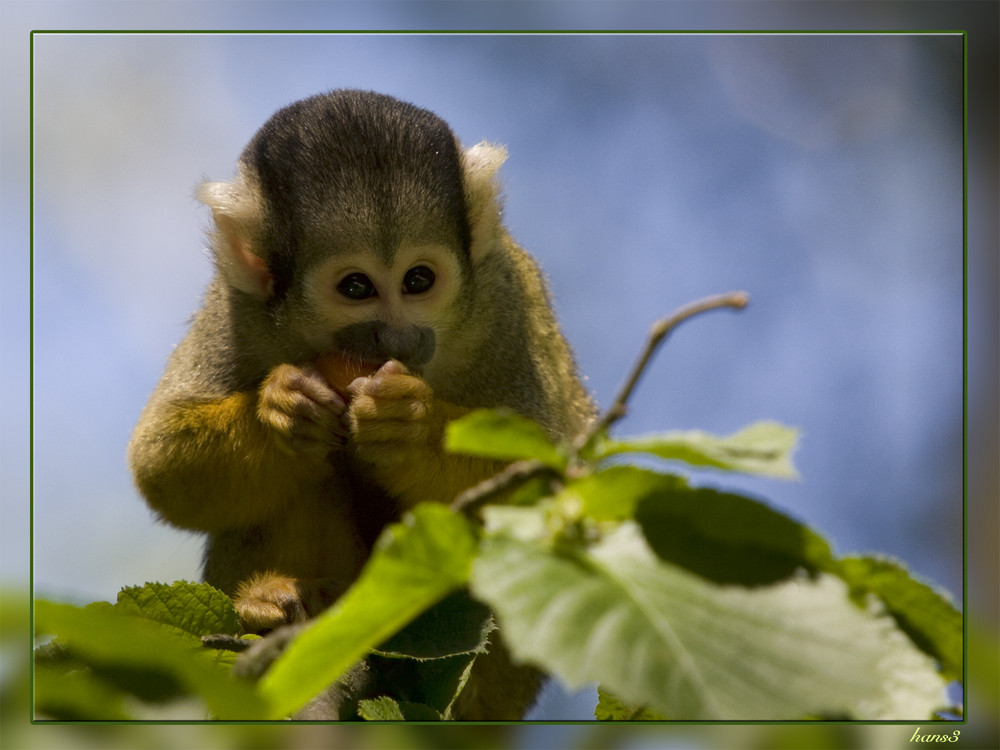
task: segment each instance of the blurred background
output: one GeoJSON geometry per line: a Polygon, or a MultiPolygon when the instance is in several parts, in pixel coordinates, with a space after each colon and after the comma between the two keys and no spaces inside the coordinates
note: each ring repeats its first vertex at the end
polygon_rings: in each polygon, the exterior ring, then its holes
{"type": "MultiPolygon", "coordinates": [[[[191,34],[34,33],[30,29],[849,29],[988,29],[993,4],[682,3],[50,3],[2,4],[3,406],[2,433],[4,685],[27,657],[12,638],[32,580],[35,596],[82,602],[114,598],[121,586],[199,577],[200,538],[156,523],[133,487],[124,458],[129,434],[212,274],[204,239],[209,213],[192,198],[199,181],[230,178],[242,147],[275,109],[304,96],[338,87],[372,88],[432,109],[469,145],[484,139],[505,144],[511,156],[503,168],[506,225],[548,273],[557,312],[597,401],[607,407],[655,319],[700,296],[743,288],[752,296],[746,312],[716,312],[685,325],[660,351],[618,429],[622,435],[696,427],[725,435],[759,419],[775,419],[803,430],[796,461],[802,480],[790,483],[705,474],[696,481],[756,495],[826,534],[838,553],[892,554],[963,607],[963,427],[969,427],[969,599],[982,602],[974,632],[995,629],[996,601],[996,41],[969,34],[968,289],[963,293],[963,36],[959,34],[191,34]]],[[[893,747],[907,744],[905,727],[646,727],[622,734],[617,728],[540,724],[448,734],[465,747],[779,747],[893,747]]],[[[15,737],[25,746],[108,747],[113,742],[192,747],[445,747],[424,728],[381,727],[379,736],[335,727],[272,728],[110,727],[85,736],[74,727],[29,727],[15,737]]],[[[594,690],[571,695],[553,684],[532,718],[577,721],[593,718],[594,690]]],[[[27,717],[27,698],[5,690],[4,716],[20,701],[27,717]]]]}

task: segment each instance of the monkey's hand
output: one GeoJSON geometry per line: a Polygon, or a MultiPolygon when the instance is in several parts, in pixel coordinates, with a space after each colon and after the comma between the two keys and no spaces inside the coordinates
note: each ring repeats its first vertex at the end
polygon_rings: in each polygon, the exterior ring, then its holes
{"type": "Polygon", "coordinates": [[[332,472],[328,451],[345,442],[344,403],[315,373],[289,366],[277,367],[258,389],[234,392],[218,399],[163,397],[149,405],[129,447],[129,458],[139,487],[149,503],[163,519],[181,527],[213,532],[258,524],[281,515],[292,504],[301,504],[301,497],[313,497],[332,472]]]}
{"type": "Polygon", "coordinates": [[[355,379],[347,389],[352,397],[348,411],[349,423],[358,458],[369,467],[375,481],[402,501],[403,507],[411,507],[422,501],[450,502],[462,491],[502,470],[503,464],[495,461],[448,454],[443,447],[445,427],[449,421],[465,414],[468,410],[435,398],[431,386],[411,373],[398,361],[390,360],[371,376],[355,379]]]}
{"type": "Polygon", "coordinates": [[[310,457],[318,461],[324,460],[331,450],[343,446],[347,438],[346,405],[343,399],[329,384],[313,364],[306,363],[299,366],[284,364],[273,369],[261,386],[257,412],[261,421],[271,428],[280,449],[291,455],[310,457]]]}

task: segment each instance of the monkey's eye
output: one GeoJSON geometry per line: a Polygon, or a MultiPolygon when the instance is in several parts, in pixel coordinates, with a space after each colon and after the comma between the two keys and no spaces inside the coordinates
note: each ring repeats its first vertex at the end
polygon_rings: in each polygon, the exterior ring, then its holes
{"type": "Polygon", "coordinates": [[[404,292],[410,294],[420,294],[429,290],[433,285],[436,278],[433,271],[425,266],[416,266],[405,273],[403,284],[404,292]]]}
{"type": "Polygon", "coordinates": [[[355,272],[350,274],[340,281],[336,289],[344,296],[353,300],[361,300],[376,296],[376,290],[374,285],[370,278],[364,274],[359,272],[355,272]]]}

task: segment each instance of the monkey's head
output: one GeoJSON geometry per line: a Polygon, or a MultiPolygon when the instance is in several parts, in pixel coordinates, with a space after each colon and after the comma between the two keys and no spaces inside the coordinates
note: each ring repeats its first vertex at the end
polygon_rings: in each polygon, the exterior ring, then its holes
{"type": "Polygon", "coordinates": [[[349,90],[340,90],[299,101],[275,113],[248,144],[240,159],[236,179],[231,183],[205,183],[198,195],[212,210],[216,228],[212,243],[218,271],[234,293],[262,307],[274,334],[284,338],[285,349],[305,358],[331,350],[375,364],[395,358],[417,372],[429,367],[449,339],[461,340],[475,265],[493,244],[499,222],[494,174],[507,155],[502,148],[481,144],[464,152],[447,124],[430,112],[385,95],[349,90]]]}

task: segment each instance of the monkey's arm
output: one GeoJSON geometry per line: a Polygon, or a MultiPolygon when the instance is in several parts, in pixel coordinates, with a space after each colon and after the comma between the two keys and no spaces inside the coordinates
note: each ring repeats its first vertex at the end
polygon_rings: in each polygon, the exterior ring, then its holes
{"type": "Polygon", "coordinates": [[[272,371],[258,390],[237,392],[214,400],[154,397],[139,422],[128,451],[137,484],[148,502],[165,520],[178,526],[212,532],[257,523],[274,515],[306,493],[314,493],[332,470],[325,456],[343,442],[345,429],[340,422],[345,406],[315,370],[282,365],[272,371]]]}
{"type": "Polygon", "coordinates": [[[358,458],[371,469],[373,478],[386,490],[399,499],[405,509],[423,501],[450,502],[461,492],[504,469],[504,462],[447,453],[443,444],[447,423],[468,413],[469,409],[451,404],[436,397],[428,384],[411,374],[398,362],[390,361],[371,377],[357,380],[351,387],[353,395],[348,414],[358,458]]]}

